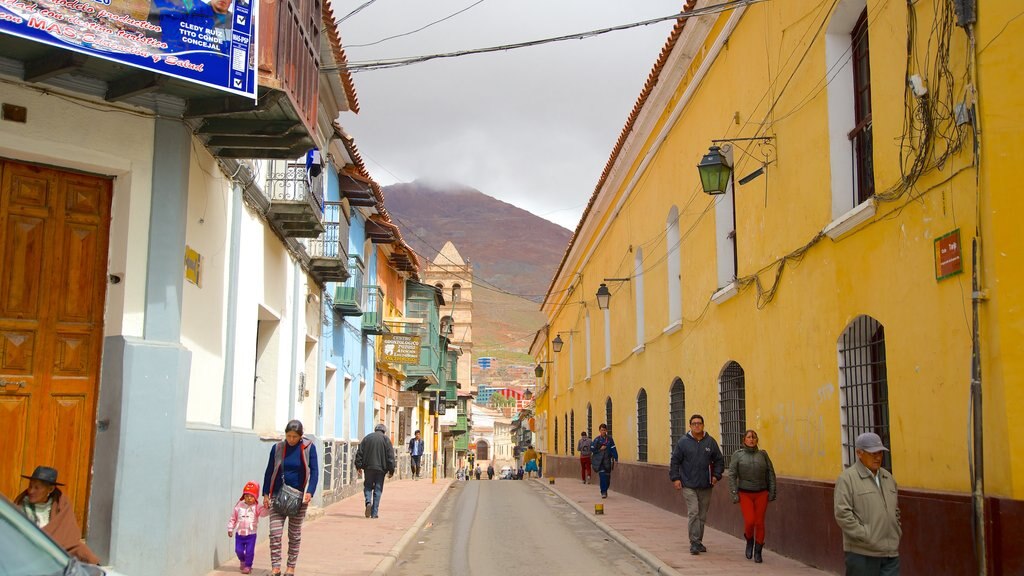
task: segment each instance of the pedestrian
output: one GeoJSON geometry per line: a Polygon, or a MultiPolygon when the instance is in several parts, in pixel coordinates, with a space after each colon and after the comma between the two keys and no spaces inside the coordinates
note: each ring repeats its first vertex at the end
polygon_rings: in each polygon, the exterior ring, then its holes
{"type": "Polygon", "coordinates": [[[762,563],[762,551],[765,539],[765,517],[768,502],[776,500],[776,477],[773,465],[766,451],[759,449],[757,432],[751,429],[744,433],[743,447],[735,451],[731,457],[729,467],[729,485],[733,503],[740,503],[744,522],[744,537],[746,541],[745,557],[757,563],[762,563]]]}
{"type": "Polygon", "coordinates": [[[55,468],[44,466],[37,466],[31,475],[21,477],[29,480],[29,486],[14,499],[14,503],[18,510],[30,520],[72,556],[83,562],[90,564],[99,564],[100,560],[82,540],[82,532],[74,513],[74,506],[69,497],[58,488],[65,485],[57,481],[58,472],[55,468]]]}
{"type": "Polygon", "coordinates": [[[580,439],[577,445],[577,450],[580,455],[580,459],[582,483],[587,484],[591,476],[591,442],[586,431],[582,431],[580,439]]]}
{"type": "Polygon", "coordinates": [[[264,508],[270,508],[270,543],[272,574],[281,574],[282,543],[285,521],[288,525],[288,551],[285,575],[294,574],[300,550],[302,525],[311,499],[317,488],[319,468],[315,444],[303,437],[303,424],[298,420],[290,420],[285,427],[285,440],[274,445],[271,450],[264,478],[263,501],[264,508]],[[289,495],[298,494],[300,504],[294,513],[288,507],[289,495]]]}
{"type": "Polygon", "coordinates": [[[861,433],[855,440],[856,462],[841,473],[836,483],[834,495],[834,516],[843,533],[843,544],[847,576],[897,576],[900,570],[898,551],[902,532],[897,499],[897,485],[891,473],[882,467],[884,452],[888,451],[876,433],[861,433]]]}
{"type": "Polygon", "coordinates": [[[495,471],[492,463],[489,463],[488,467],[487,468],[487,475],[489,480],[492,480],[494,476],[495,471]]]}
{"type": "Polygon", "coordinates": [[[382,423],[378,423],[375,427],[373,432],[364,437],[358,447],[354,460],[354,466],[364,475],[364,499],[365,503],[364,517],[378,519],[379,506],[383,489],[385,473],[389,478],[393,476],[396,465],[394,449],[390,440],[386,435],[386,426],[382,423]]]}
{"type": "Polygon", "coordinates": [[[476,480],[480,480],[481,478],[482,472],[481,468],[479,464],[477,464],[475,468],[474,473],[476,480]]]}
{"type": "Polygon", "coordinates": [[[679,441],[673,450],[670,462],[669,474],[675,489],[683,491],[688,513],[688,529],[690,544],[690,553],[695,555],[708,551],[702,542],[707,515],[711,499],[711,490],[722,477],[724,470],[724,459],[717,441],[704,431],[704,418],[699,414],[693,414],[689,420],[690,430],[679,441]]]}
{"type": "Polygon", "coordinates": [[[539,469],[537,463],[538,454],[531,443],[523,454],[523,460],[525,467],[525,471],[528,478],[532,478],[534,472],[538,472],[539,477],[539,469]]]}
{"type": "Polygon", "coordinates": [[[245,574],[250,574],[252,570],[259,519],[264,515],[267,509],[258,504],[259,486],[256,482],[249,481],[244,487],[242,495],[234,506],[227,525],[228,538],[235,536],[235,552],[240,562],[240,573],[245,574]]]}
{"type": "Polygon", "coordinates": [[[598,472],[601,496],[603,498],[607,498],[611,475],[619,456],[613,439],[608,433],[608,426],[603,422],[599,427],[599,436],[594,439],[591,445],[592,461],[591,465],[593,470],[598,472]]]}
{"type": "Polygon", "coordinates": [[[412,439],[410,439],[408,447],[411,459],[411,465],[413,477],[415,479],[419,479],[421,468],[421,460],[424,450],[424,446],[420,430],[416,430],[412,439]]]}
{"type": "Polygon", "coordinates": [[[524,478],[525,472],[524,468],[520,465],[516,474],[516,478],[517,480],[521,480],[524,478]]]}

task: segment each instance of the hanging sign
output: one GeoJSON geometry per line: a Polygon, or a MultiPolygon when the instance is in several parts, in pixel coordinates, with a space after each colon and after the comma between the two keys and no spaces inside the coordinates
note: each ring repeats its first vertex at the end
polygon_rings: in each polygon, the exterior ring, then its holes
{"type": "Polygon", "coordinates": [[[254,63],[255,57],[256,3],[251,0],[0,0],[0,32],[201,84],[226,91],[255,98],[257,86],[254,63]]]}
{"type": "Polygon", "coordinates": [[[420,337],[404,334],[385,334],[381,336],[382,344],[382,355],[381,359],[385,362],[397,364],[418,364],[420,351],[420,337]]]}
{"type": "Polygon", "coordinates": [[[935,272],[936,280],[941,280],[959,274],[963,271],[963,267],[962,254],[959,229],[958,229],[937,238],[934,241],[935,272]]]}

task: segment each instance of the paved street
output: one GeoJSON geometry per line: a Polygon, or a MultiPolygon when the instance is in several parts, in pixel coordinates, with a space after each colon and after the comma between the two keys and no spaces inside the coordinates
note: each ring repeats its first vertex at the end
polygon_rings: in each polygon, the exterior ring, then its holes
{"type": "MultiPolygon", "coordinates": [[[[743,540],[709,528],[705,533],[706,554],[691,556],[684,544],[686,518],[612,491],[603,501],[596,487],[560,477],[553,486],[545,479],[529,481],[473,481],[454,484],[449,480],[392,481],[386,484],[378,521],[364,519],[361,493],[328,507],[304,525],[302,549],[297,574],[313,576],[341,575],[460,576],[503,574],[513,571],[541,575],[560,575],[610,573],[630,575],[653,574],[696,574],[711,576],[749,573],[768,576],[829,574],[775,554],[766,547],[764,564],[755,565],[743,557],[743,540]],[[595,516],[593,512],[595,503],[605,504],[605,515],[595,516]]],[[[269,574],[269,547],[265,542],[257,548],[254,575],[269,574]]],[[[206,576],[229,576],[238,573],[236,560],[232,559],[206,576]]]]}

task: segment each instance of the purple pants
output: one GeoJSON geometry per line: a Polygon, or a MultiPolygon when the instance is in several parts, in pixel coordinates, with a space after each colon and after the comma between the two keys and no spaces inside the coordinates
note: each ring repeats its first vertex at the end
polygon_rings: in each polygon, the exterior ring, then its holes
{"type": "Polygon", "coordinates": [[[235,551],[242,567],[252,567],[254,557],[254,553],[257,536],[256,534],[250,534],[245,536],[236,534],[235,539],[235,551]]]}

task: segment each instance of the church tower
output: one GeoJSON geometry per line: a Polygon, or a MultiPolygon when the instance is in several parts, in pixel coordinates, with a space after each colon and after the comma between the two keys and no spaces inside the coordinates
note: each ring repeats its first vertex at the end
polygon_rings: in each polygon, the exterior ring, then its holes
{"type": "Polygon", "coordinates": [[[476,386],[471,380],[473,357],[472,319],[473,305],[472,291],[473,285],[472,264],[463,258],[451,241],[447,241],[433,262],[429,263],[423,276],[424,282],[440,288],[444,296],[445,306],[441,312],[442,326],[447,322],[452,325],[451,345],[461,348],[462,354],[458,359],[457,377],[461,393],[475,392],[476,386]]]}

